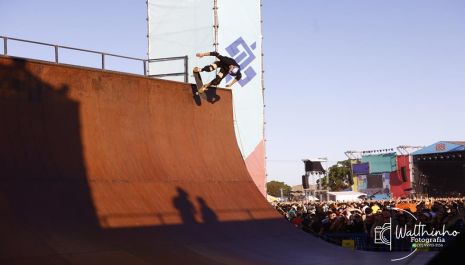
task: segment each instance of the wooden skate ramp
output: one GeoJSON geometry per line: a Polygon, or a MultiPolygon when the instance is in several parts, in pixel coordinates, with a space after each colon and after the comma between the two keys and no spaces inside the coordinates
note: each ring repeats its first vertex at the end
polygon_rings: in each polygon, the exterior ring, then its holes
{"type": "MultiPolygon", "coordinates": [[[[215,93],[221,98],[213,104],[203,100],[200,106],[193,98],[191,85],[136,76],[0,56],[0,264],[336,264],[342,260],[347,264],[370,264],[391,263],[385,254],[349,251],[329,244],[293,228],[265,201],[248,174],[236,142],[232,108],[231,91],[218,89],[215,93]]],[[[417,259],[419,265],[427,259],[417,259]]]]}

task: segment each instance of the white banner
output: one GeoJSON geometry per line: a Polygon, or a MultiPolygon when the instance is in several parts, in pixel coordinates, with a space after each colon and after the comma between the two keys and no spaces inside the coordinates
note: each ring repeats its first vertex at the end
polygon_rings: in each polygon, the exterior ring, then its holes
{"type": "MultiPolygon", "coordinates": [[[[259,0],[236,0],[234,1],[218,1],[219,35],[219,52],[224,55],[234,58],[241,66],[242,78],[233,88],[235,117],[236,123],[236,136],[250,173],[259,188],[264,191],[265,180],[264,157],[263,128],[264,120],[263,109],[262,66],[262,43],[261,20],[261,9],[259,0]]],[[[224,86],[225,82],[229,82],[231,77],[227,76],[221,85],[224,86]]]]}
{"type": "MultiPolygon", "coordinates": [[[[213,51],[214,36],[213,21],[213,0],[181,0],[177,1],[169,0],[148,0],[149,54],[149,59],[184,56],[188,55],[188,62],[189,82],[194,82],[191,73],[194,66],[204,66],[202,65],[197,65],[198,61],[195,55],[198,52],[213,51]]],[[[181,59],[176,61],[157,63],[157,62],[149,64],[149,75],[184,72],[184,63],[181,59]]],[[[171,80],[184,81],[184,76],[177,78],[170,78],[171,80]]],[[[208,64],[214,61],[206,59],[204,63],[208,64]]],[[[210,76],[206,76],[203,80],[209,80],[210,76]]],[[[213,78],[214,74],[210,77],[213,78]]]]}
{"type": "MultiPolygon", "coordinates": [[[[263,103],[262,80],[261,49],[262,40],[261,29],[260,6],[260,1],[254,0],[237,0],[233,1],[218,1],[219,33],[219,53],[234,58],[241,66],[242,78],[233,88],[235,117],[237,122],[236,127],[238,139],[244,157],[248,157],[263,138],[263,103]]],[[[224,87],[231,77],[228,75],[220,85],[224,87]]]]}

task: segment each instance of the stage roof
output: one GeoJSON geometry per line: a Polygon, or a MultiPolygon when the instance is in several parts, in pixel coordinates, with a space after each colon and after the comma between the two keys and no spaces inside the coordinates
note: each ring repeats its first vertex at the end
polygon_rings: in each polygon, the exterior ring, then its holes
{"type": "Polygon", "coordinates": [[[411,154],[414,156],[417,155],[433,154],[438,153],[456,152],[461,151],[465,151],[465,141],[440,141],[436,143],[435,143],[417,151],[411,154]]]}

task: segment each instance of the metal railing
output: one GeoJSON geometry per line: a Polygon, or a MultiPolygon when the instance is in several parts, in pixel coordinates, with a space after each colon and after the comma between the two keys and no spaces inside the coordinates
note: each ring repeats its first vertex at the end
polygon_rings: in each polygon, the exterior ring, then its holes
{"type": "Polygon", "coordinates": [[[163,74],[158,74],[148,75],[151,77],[161,77],[176,76],[180,76],[184,75],[184,82],[188,83],[188,56],[182,56],[178,57],[174,57],[162,58],[152,59],[146,60],[149,62],[147,63],[162,62],[166,61],[183,60],[184,62],[184,72],[169,73],[163,74]]]}
{"type": "Polygon", "coordinates": [[[107,70],[105,63],[107,57],[112,57],[130,60],[137,61],[141,62],[143,66],[143,75],[153,77],[180,76],[184,76],[184,81],[188,83],[188,56],[172,57],[152,59],[143,59],[131,57],[108,53],[91,50],[77,48],[47,43],[27,40],[16,38],[9,37],[5,36],[0,36],[0,39],[3,39],[3,55],[8,56],[8,42],[9,40],[52,47],[54,48],[54,62],[58,64],[60,63],[59,51],[62,49],[77,51],[96,54],[100,55],[101,59],[101,70],[107,70]],[[165,74],[148,75],[148,64],[154,62],[171,61],[175,61],[178,60],[184,60],[184,72],[169,73],[165,74]]]}

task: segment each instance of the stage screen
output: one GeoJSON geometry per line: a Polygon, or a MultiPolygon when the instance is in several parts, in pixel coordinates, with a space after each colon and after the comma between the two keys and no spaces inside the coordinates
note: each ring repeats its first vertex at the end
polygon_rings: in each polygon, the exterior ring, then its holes
{"type": "Polygon", "coordinates": [[[365,163],[369,163],[369,168],[370,174],[375,173],[380,173],[391,172],[396,171],[397,167],[396,158],[396,153],[388,153],[390,154],[370,155],[366,156],[362,156],[362,162],[365,163]]]}
{"type": "Polygon", "coordinates": [[[371,189],[374,188],[382,188],[383,186],[383,180],[382,175],[369,175],[367,178],[367,188],[371,189]]]}
{"type": "Polygon", "coordinates": [[[357,164],[353,164],[352,167],[352,173],[355,175],[361,175],[368,174],[369,172],[369,163],[359,163],[357,164]]]}

